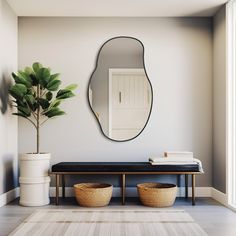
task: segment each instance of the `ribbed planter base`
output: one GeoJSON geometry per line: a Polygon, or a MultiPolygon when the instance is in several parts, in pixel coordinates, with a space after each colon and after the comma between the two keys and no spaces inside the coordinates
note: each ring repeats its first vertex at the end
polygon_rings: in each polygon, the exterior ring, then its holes
{"type": "Polygon", "coordinates": [[[20,186],[20,205],[27,206],[41,206],[49,204],[50,200],[49,199],[49,191],[50,177],[32,178],[25,178],[21,177],[19,178],[20,186]]]}
{"type": "Polygon", "coordinates": [[[49,204],[50,200],[49,199],[49,192],[50,178],[48,174],[50,163],[50,153],[45,153],[43,154],[25,154],[21,155],[20,160],[20,176],[19,180],[20,186],[20,205],[25,206],[41,206],[49,204]]]}

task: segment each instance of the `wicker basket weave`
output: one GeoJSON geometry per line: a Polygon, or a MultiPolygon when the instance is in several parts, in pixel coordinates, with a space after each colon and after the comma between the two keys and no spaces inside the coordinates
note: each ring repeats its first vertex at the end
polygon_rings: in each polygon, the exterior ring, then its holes
{"type": "Polygon", "coordinates": [[[82,183],[74,185],[75,194],[76,198],[77,201],[80,206],[89,207],[100,207],[108,205],[111,199],[113,187],[112,185],[104,183],[82,183]]]}
{"type": "Polygon", "coordinates": [[[152,207],[168,207],[173,205],[175,201],[177,190],[177,189],[176,185],[172,184],[160,183],[143,183],[137,185],[138,193],[141,201],[143,205],[149,206],[152,207]]]}

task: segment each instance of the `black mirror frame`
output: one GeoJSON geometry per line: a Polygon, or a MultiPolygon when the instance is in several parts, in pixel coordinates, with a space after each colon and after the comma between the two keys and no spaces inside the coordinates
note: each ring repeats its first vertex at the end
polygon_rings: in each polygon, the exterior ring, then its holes
{"type": "Polygon", "coordinates": [[[143,43],[138,39],[134,37],[128,36],[118,36],[111,38],[104,42],[100,48],[97,55],[95,68],[92,73],[89,80],[87,88],[87,100],[90,108],[97,122],[98,123],[102,134],[108,139],[115,142],[125,142],[130,141],[138,137],[143,131],[146,127],[151,115],[153,104],[153,90],[152,85],[146,71],[144,56],[145,50],[143,43]],[[104,46],[109,42],[114,39],[118,39],[121,38],[125,38],[132,39],[137,41],[141,44],[143,51],[142,56],[143,54],[143,68],[149,84],[151,89],[151,97],[152,95],[150,110],[147,120],[144,126],[140,132],[135,136],[129,139],[123,140],[116,140],[109,137],[105,134],[99,121],[90,103],[89,98],[89,87],[94,74],[97,68],[99,59],[100,53],[104,46]]]}

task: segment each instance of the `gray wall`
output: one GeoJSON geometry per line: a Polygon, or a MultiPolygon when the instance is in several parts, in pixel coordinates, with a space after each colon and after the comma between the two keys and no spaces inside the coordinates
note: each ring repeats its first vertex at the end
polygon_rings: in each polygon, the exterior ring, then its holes
{"type": "MultiPolygon", "coordinates": [[[[205,171],[204,175],[197,177],[197,186],[211,186],[212,180],[212,35],[212,23],[211,18],[31,18],[19,18],[19,68],[29,65],[34,61],[39,61],[52,68],[54,72],[61,72],[61,77],[64,85],[75,82],[79,84],[79,89],[77,97],[63,104],[63,108],[67,111],[68,115],[48,122],[41,130],[41,151],[47,151],[52,153],[52,164],[62,161],[146,161],[149,156],[160,155],[166,150],[186,150],[193,151],[196,157],[202,160],[205,171]],[[88,106],[87,99],[87,91],[88,81],[95,65],[95,61],[98,50],[107,39],[121,35],[126,35],[135,37],[141,40],[145,47],[145,62],[147,71],[154,90],[154,100],[152,113],[147,127],[139,137],[129,142],[118,143],[110,141],[101,135],[98,125],[88,106]]],[[[26,152],[35,151],[35,133],[33,127],[24,120],[19,119],[19,152],[26,152]]],[[[137,182],[141,181],[140,177],[135,179],[130,177],[128,181],[128,186],[133,185],[137,182]]],[[[169,177],[159,177],[166,181],[171,181],[169,177]]],[[[109,181],[103,175],[100,180],[109,181]]],[[[174,183],[175,178],[171,178],[174,183]]],[[[118,183],[117,178],[114,183],[118,183]]]]}
{"type": "Polygon", "coordinates": [[[17,118],[11,115],[12,110],[8,107],[8,90],[9,84],[11,80],[9,76],[10,76],[11,72],[17,70],[17,18],[6,2],[5,0],[0,0],[0,67],[0,194],[4,193],[16,187],[17,185],[18,166],[17,155],[17,118]]]}
{"type": "Polygon", "coordinates": [[[222,7],[217,13],[214,18],[213,53],[214,68],[213,93],[213,187],[225,193],[226,191],[226,8],[222,7]]]}

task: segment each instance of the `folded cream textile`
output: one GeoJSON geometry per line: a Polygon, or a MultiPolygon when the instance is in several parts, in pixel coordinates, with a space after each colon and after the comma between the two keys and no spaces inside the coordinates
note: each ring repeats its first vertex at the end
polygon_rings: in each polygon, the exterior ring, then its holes
{"type": "Polygon", "coordinates": [[[180,156],[178,157],[153,157],[149,158],[149,161],[156,162],[164,162],[168,161],[175,162],[193,162],[193,159],[195,158],[191,157],[180,156]]]}
{"type": "MultiPolygon", "coordinates": [[[[183,165],[194,164],[198,164],[199,166],[199,170],[200,172],[204,172],[203,169],[201,161],[199,159],[193,158],[193,160],[191,162],[187,161],[170,161],[166,160],[165,162],[163,161],[157,162],[151,161],[149,158],[149,162],[153,165],[183,165]]],[[[162,158],[164,159],[170,159],[168,158],[162,158]]]]}
{"type": "Polygon", "coordinates": [[[193,159],[193,152],[185,151],[166,151],[165,153],[164,151],[164,156],[167,157],[192,157],[193,159]]]}

